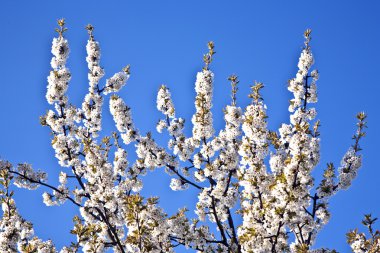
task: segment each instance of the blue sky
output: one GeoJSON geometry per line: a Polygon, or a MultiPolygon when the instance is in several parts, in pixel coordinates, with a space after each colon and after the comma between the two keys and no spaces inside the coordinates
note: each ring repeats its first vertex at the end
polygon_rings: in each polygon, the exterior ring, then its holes
{"type": "MultiPolygon", "coordinates": [[[[261,81],[266,85],[263,93],[268,109],[270,129],[277,129],[282,122],[288,122],[288,101],[291,95],[286,88],[287,80],[295,76],[298,57],[303,41],[302,33],[307,27],[313,30],[312,48],[316,61],[315,67],[320,70],[318,116],[321,121],[322,155],[320,165],[315,172],[321,172],[327,162],[333,162],[337,165],[351,143],[351,137],[355,129],[355,114],[360,111],[368,112],[368,135],[362,143],[364,161],[358,177],[348,191],[341,192],[332,199],[330,206],[332,219],[319,235],[317,245],[336,249],[341,252],[350,252],[345,240],[345,233],[350,229],[360,226],[360,220],[365,212],[380,217],[380,169],[378,165],[378,155],[380,117],[378,98],[380,91],[378,79],[380,51],[379,46],[380,3],[376,1],[289,1],[104,1],[14,1],[0,2],[0,25],[1,29],[0,52],[0,141],[0,156],[14,163],[27,162],[48,172],[51,184],[57,184],[59,167],[50,144],[49,130],[39,125],[39,118],[49,107],[45,99],[46,86],[51,56],[50,48],[57,19],[65,16],[69,30],[67,34],[71,48],[69,67],[73,75],[68,94],[72,103],[79,105],[87,91],[87,72],[85,58],[85,47],[87,36],[84,26],[89,23],[95,25],[95,37],[102,45],[102,62],[108,78],[127,64],[131,64],[132,74],[127,86],[120,93],[132,110],[136,125],[142,132],[153,131],[160,115],[155,106],[156,93],[160,84],[165,83],[171,90],[178,114],[189,121],[194,110],[193,102],[195,74],[202,68],[202,55],[206,50],[206,44],[210,39],[215,42],[217,53],[211,67],[215,74],[214,107],[215,126],[218,130],[223,126],[222,109],[230,101],[227,77],[233,73],[239,75],[240,83],[238,102],[244,107],[248,102],[246,96],[254,80],[261,81]]],[[[41,191],[17,190],[16,200],[22,215],[35,224],[35,232],[44,239],[51,238],[60,249],[72,239],[68,234],[73,225],[70,219],[77,211],[67,202],[64,206],[47,208],[42,202],[41,191]]],[[[170,178],[160,170],[145,177],[145,195],[161,195],[161,205],[170,213],[186,204],[190,209],[196,199],[193,192],[171,192],[169,185],[170,178]]],[[[105,134],[115,130],[106,106],[103,121],[105,134]]],[[[163,143],[163,139],[155,133],[154,137],[163,143]]]]}

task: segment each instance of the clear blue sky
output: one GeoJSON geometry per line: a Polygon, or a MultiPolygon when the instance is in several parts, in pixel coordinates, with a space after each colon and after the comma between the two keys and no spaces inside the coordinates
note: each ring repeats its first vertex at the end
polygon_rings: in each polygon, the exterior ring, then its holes
{"type": "MultiPolygon", "coordinates": [[[[379,160],[380,124],[379,100],[380,40],[379,30],[380,20],[380,2],[375,1],[231,1],[22,1],[13,0],[0,2],[0,88],[0,156],[14,163],[27,162],[49,173],[50,183],[56,184],[59,167],[50,144],[49,130],[39,125],[39,118],[49,107],[45,99],[46,86],[51,56],[50,49],[57,18],[65,17],[69,28],[67,35],[71,46],[69,65],[73,75],[68,96],[74,104],[79,106],[87,90],[87,69],[85,59],[85,47],[87,36],[84,26],[89,23],[95,25],[95,38],[101,42],[102,62],[108,78],[127,64],[131,64],[132,75],[127,86],[122,90],[121,95],[132,109],[135,122],[142,132],[153,131],[160,115],[155,108],[156,93],[160,84],[166,83],[171,89],[178,114],[189,121],[194,110],[193,100],[195,95],[193,89],[196,72],[202,68],[202,55],[205,51],[207,40],[215,41],[217,53],[211,67],[216,76],[214,106],[215,125],[218,130],[223,126],[222,109],[229,101],[229,86],[226,78],[234,72],[241,80],[238,101],[241,105],[246,105],[249,86],[255,80],[264,82],[266,87],[263,93],[268,107],[270,128],[275,129],[283,122],[288,122],[287,106],[290,95],[286,88],[287,80],[295,75],[297,62],[303,41],[302,34],[306,28],[313,28],[312,47],[320,74],[318,111],[322,126],[322,159],[316,173],[321,172],[327,162],[333,161],[337,166],[351,142],[351,137],[355,129],[355,115],[359,110],[368,113],[368,135],[362,143],[364,162],[358,177],[348,191],[341,192],[331,200],[332,219],[319,235],[316,245],[334,248],[341,252],[350,252],[345,240],[345,233],[350,229],[359,226],[363,214],[371,212],[375,216],[380,216],[380,175],[379,160]]],[[[42,202],[41,191],[17,190],[16,200],[22,214],[35,224],[35,232],[44,239],[51,238],[59,248],[68,243],[71,238],[68,233],[72,226],[70,219],[76,211],[69,202],[62,207],[46,208],[42,202]]],[[[192,208],[195,198],[192,193],[172,192],[169,187],[169,177],[160,170],[145,178],[145,195],[161,195],[161,204],[170,214],[183,205],[192,208]]],[[[104,128],[106,133],[115,130],[106,106],[104,112],[104,128]]]]}

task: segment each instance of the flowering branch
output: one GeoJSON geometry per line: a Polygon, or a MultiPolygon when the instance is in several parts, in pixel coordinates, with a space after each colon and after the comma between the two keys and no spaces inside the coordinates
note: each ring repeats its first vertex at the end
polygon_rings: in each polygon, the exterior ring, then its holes
{"type": "MultiPolygon", "coordinates": [[[[319,72],[313,68],[314,58],[310,48],[311,30],[304,32],[305,43],[298,61],[298,70],[294,78],[289,81],[288,90],[294,95],[289,104],[290,120],[275,131],[268,130],[267,109],[261,94],[264,84],[256,81],[251,87],[250,104],[243,108],[237,105],[237,96],[239,80],[235,74],[227,77],[232,87],[230,104],[223,109],[225,125],[218,133],[214,130],[212,108],[214,76],[210,65],[214,59],[215,47],[213,42],[208,43],[208,52],[203,56],[204,66],[196,75],[195,86],[195,112],[191,119],[192,127],[191,137],[184,134],[185,119],[177,117],[169,88],[165,85],[160,85],[157,96],[157,108],[163,115],[155,127],[159,133],[167,130],[169,137],[168,148],[159,146],[150,132],[143,136],[133,122],[132,110],[117,93],[126,85],[130,75],[130,66],[128,65],[101,83],[105,73],[100,63],[101,52],[99,43],[94,37],[94,27],[90,24],[85,27],[90,37],[86,44],[89,88],[80,108],[70,104],[67,94],[71,74],[66,65],[70,51],[68,41],[64,36],[66,31],[65,22],[62,18],[58,23],[58,36],[53,39],[52,48],[51,72],[48,77],[46,100],[53,106],[40,120],[41,124],[50,128],[53,138],[51,143],[58,162],[63,168],[59,176],[59,185],[55,187],[47,183],[47,173],[33,170],[29,164],[21,164],[15,169],[7,162],[0,160],[0,176],[3,216],[0,222],[0,251],[45,252],[57,252],[51,241],[44,242],[32,235],[32,225],[21,218],[17,211],[9,186],[12,182],[19,187],[35,189],[41,185],[52,190],[52,194],[44,193],[43,197],[45,205],[57,205],[69,200],[80,210],[80,216],[73,217],[74,227],[71,233],[76,235],[76,242],[62,249],[61,253],[83,252],[104,252],[109,249],[118,252],[172,252],[180,245],[202,252],[246,253],[277,252],[309,253],[314,252],[335,252],[327,249],[312,249],[317,234],[330,217],[328,209],[329,198],[340,190],[349,188],[361,165],[360,140],[365,136],[366,114],[359,113],[356,133],[353,137],[354,143],[344,156],[338,170],[331,162],[325,170],[322,181],[315,187],[312,172],[319,163],[320,122],[316,118],[316,109],[311,105],[317,102],[317,83],[319,72]],[[144,199],[139,193],[143,186],[142,178],[148,171],[163,168],[171,177],[170,188],[175,191],[187,190],[191,186],[196,189],[198,200],[194,209],[197,218],[189,220],[185,207],[170,217],[162,210],[156,197],[144,199]],[[107,99],[117,132],[101,138],[103,105],[107,99]],[[134,144],[137,159],[130,163],[126,146],[134,144]],[[235,218],[238,214],[243,222],[238,225],[235,218]],[[67,178],[76,178],[68,185],[67,178]]],[[[355,253],[369,250],[378,251],[379,233],[372,228],[376,220],[367,215],[363,224],[369,228],[370,239],[356,231],[348,233],[348,241],[355,253]]]]}

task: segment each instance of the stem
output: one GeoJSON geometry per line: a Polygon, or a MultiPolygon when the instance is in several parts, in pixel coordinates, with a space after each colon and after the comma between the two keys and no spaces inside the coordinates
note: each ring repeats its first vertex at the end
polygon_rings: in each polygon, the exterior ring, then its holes
{"type": "MultiPolygon", "coordinates": [[[[36,183],[37,184],[42,185],[51,189],[65,196],[65,193],[57,188],[41,181],[39,180],[35,180],[28,177],[27,176],[16,171],[9,170],[10,173],[15,174],[27,180],[32,183],[36,183]]],[[[82,207],[82,205],[74,200],[74,199],[69,196],[64,197],[69,200],[73,203],[79,207],[82,207]]]]}
{"type": "Polygon", "coordinates": [[[176,168],[175,167],[168,164],[166,166],[179,177],[180,177],[181,180],[195,187],[200,190],[203,190],[204,188],[192,182],[180,174],[176,168]]]}

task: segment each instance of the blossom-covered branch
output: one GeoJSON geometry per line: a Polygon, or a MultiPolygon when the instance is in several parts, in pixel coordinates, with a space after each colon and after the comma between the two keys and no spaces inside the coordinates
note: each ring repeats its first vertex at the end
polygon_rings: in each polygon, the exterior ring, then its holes
{"type": "MultiPolygon", "coordinates": [[[[93,25],[86,25],[89,37],[86,45],[89,87],[80,108],[71,104],[67,95],[71,74],[66,65],[70,52],[68,40],[64,37],[67,30],[64,19],[58,21],[57,36],[52,43],[51,71],[48,77],[46,99],[52,107],[40,120],[42,125],[49,127],[53,137],[51,143],[60,167],[59,186],[48,184],[47,173],[33,170],[30,164],[20,164],[15,168],[6,161],[0,161],[0,175],[3,215],[0,225],[0,249],[5,252],[57,252],[51,241],[44,242],[33,236],[31,223],[22,219],[15,206],[10,189],[11,181],[17,186],[33,190],[40,186],[52,191],[43,193],[43,202],[49,206],[62,204],[67,200],[79,209],[80,215],[73,218],[74,226],[71,233],[76,235],[76,242],[62,249],[61,253],[84,252],[107,252],[110,248],[115,252],[156,253],[173,252],[180,246],[201,252],[249,253],[278,252],[334,252],[333,250],[312,248],[317,234],[330,217],[328,205],[331,196],[350,186],[361,165],[361,159],[359,141],[365,136],[366,116],[363,112],[357,115],[358,122],[353,144],[344,156],[338,170],[331,162],[325,170],[321,182],[315,183],[312,173],[318,166],[320,158],[320,124],[314,105],[317,101],[317,81],[320,73],[313,68],[314,58],[311,49],[311,29],[304,33],[305,42],[298,63],[298,71],[288,84],[288,89],[293,95],[289,105],[290,119],[277,130],[268,130],[267,110],[262,93],[264,83],[254,82],[249,95],[250,103],[245,106],[238,106],[237,96],[239,80],[237,75],[228,76],[231,87],[231,103],[223,108],[225,125],[219,132],[213,127],[213,107],[214,73],[211,66],[215,56],[215,46],[213,42],[208,43],[208,52],[203,56],[204,66],[197,74],[195,80],[195,112],[191,119],[191,136],[185,136],[185,118],[178,117],[168,86],[160,85],[157,96],[157,109],[163,114],[156,127],[158,133],[168,133],[169,139],[166,147],[159,146],[151,132],[143,135],[133,121],[132,108],[117,94],[126,84],[131,73],[128,65],[102,83],[102,79],[106,74],[100,63],[101,55],[100,44],[95,38],[93,25]],[[188,209],[182,207],[173,215],[169,215],[161,208],[157,197],[144,198],[140,193],[143,186],[143,176],[151,170],[162,169],[171,176],[170,188],[175,191],[183,191],[191,187],[196,190],[198,200],[192,211],[197,215],[189,220],[188,209]],[[108,100],[116,131],[109,135],[102,134],[103,105],[108,100]],[[135,148],[137,158],[134,162],[128,158],[127,145],[135,148]]],[[[370,249],[378,250],[378,233],[373,231],[372,225],[375,220],[366,216],[365,225],[370,229],[371,240],[356,232],[349,233],[348,240],[354,252],[365,252],[370,249]]]]}

